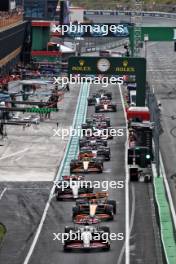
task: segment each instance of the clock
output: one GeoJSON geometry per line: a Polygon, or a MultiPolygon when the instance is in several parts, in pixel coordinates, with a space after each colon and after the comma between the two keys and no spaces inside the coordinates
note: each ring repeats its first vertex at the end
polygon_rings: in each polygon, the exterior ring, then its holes
{"type": "Polygon", "coordinates": [[[111,65],[109,60],[105,58],[101,58],[103,59],[99,59],[97,63],[97,67],[100,72],[107,72],[109,69],[111,65]]]}

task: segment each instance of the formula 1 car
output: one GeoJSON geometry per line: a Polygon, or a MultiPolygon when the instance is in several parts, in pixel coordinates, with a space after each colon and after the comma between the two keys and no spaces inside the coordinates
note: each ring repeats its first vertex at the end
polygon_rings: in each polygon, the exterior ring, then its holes
{"type": "Polygon", "coordinates": [[[80,159],[82,158],[80,157],[86,153],[88,154],[90,158],[95,158],[102,159],[104,161],[109,161],[111,157],[111,155],[110,148],[108,147],[99,146],[95,145],[91,145],[93,146],[83,147],[80,149],[79,158],[80,159]]]}
{"type": "Polygon", "coordinates": [[[108,128],[108,126],[106,122],[101,122],[103,121],[99,122],[101,121],[93,121],[91,122],[82,124],[82,129],[86,129],[94,127],[98,129],[101,129],[108,128]]]}
{"type": "Polygon", "coordinates": [[[100,222],[98,221],[104,221],[113,220],[114,218],[114,212],[116,212],[116,202],[112,200],[98,200],[96,199],[90,200],[82,199],[75,204],[77,205],[73,207],[73,219],[74,223],[79,224],[85,224],[85,222],[88,224],[95,224],[100,222]]]}
{"type": "Polygon", "coordinates": [[[95,121],[96,122],[106,122],[106,123],[109,128],[110,124],[110,117],[107,117],[103,114],[93,114],[91,118],[87,118],[86,121],[86,123],[91,124],[95,121]]]}
{"type": "Polygon", "coordinates": [[[84,147],[93,146],[91,145],[103,146],[107,147],[107,140],[102,139],[99,137],[92,137],[86,136],[88,137],[84,137],[79,140],[79,146],[80,148],[84,147]]]}
{"type": "Polygon", "coordinates": [[[101,99],[99,103],[95,105],[95,111],[96,113],[101,112],[115,112],[117,111],[117,107],[115,103],[114,105],[110,100],[106,99],[101,99]]]}
{"type": "Polygon", "coordinates": [[[93,137],[91,136],[99,137],[103,139],[113,139],[113,134],[112,136],[111,129],[113,129],[109,127],[105,128],[99,127],[90,126],[90,127],[83,130],[82,129],[83,136],[84,136],[88,137],[86,136],[93,137]]]}
{"type": "Polygon", "coordinates": [[[69,252],[67,251],[77,250],[86,251],[97,250],[101,250],[106,251],[110,250],[110,238],[109,240],[110,231],[109,227],[103,226],[97,226],[99,227],[93,226],[78,227],[74,226],[69,226],[65,227],[65,236],[63,250],[69,252]]]}
{"type": "Polygon", "coordinates": [[[55,181],[56,188],[55,186],[55,193],[57,193],[58,189],[60,189],[62,187],[62,183],[67,183],[68,186],[70,182],[77,182],[82,181],[86,178],[84,176],[80,175],[76,175],[72,174],[74,175],[66,176],[68,175],[62,176],[62,179],[56,183],[55,181]]]}
{"type": "Polygon", "coordinates": [[[88,182],[84,181],[84,177],[82,176],[78,176],[74,175],[72,176],[64,176],[62,181],[58,182],[55,188],[56,198],[57,201],[64,200],[72,200],[85,197],[84,194],[88,194],[93,193],[93,186],[92,188],[90,182],[88,182]]]}
{"type": "Polygon", "coordinates": [[[113,213],[116,214],[116,201],[110,200],[108,199],[109,195],[107,192],[98,192],[96,193],[92,193],[84,195],[84,197],[80,199],[79,198],[76,202],[76,205],[85,204],[85,203],[89,203],[93,202],[94,203],[107,204],[111,204],[113,207],[113,213]]]}
{"type": "Polygon", "coordinates": [[[95,105],[99,100],[101,98],[105,97],[110,100],[112,99],[112,93],[110,92],[106,92],[106,91],[102,89],[103,90],[100,90],[96,93],[92,94],[92,96],[88,97],[88,106],[95,105]]]}
{"type": "Polygon", "coordinates": [[[90,158],[88,156],[84,155],[80,161],[80,159],[76,160],[71,160],[70,165],[70,173],[95,173],[93,172],[102,173],[103,171],[103,161],[98,159],[90,158]]]}

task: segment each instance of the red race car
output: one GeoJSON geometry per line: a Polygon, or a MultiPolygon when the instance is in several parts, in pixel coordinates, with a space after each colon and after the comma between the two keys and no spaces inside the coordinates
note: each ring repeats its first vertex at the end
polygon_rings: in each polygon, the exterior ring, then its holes
{"type": "Polygon", "coordinates": [[[89,182],[84,181],[84,177],[82,176],[78,176],[72,175],[74,176],[64,176],[62,180],[57,183],[55,189],[56,196],[56,200],[59,201],[63,200],[65,201],[70,200],[74,200],[79,198],[83,198],[85,197],[84,194],[90,194],[93,192],[93,188],[89,182]]]}
{"type": "Polygon", "coordinates": [[[115,103],[114,105],[109,99],[101,99],[99,103],[95,105],[95,111],[96,113],[101,112],[115,112],[117,111],[117,107],[115,103]]]}
{"type": "Polygon", "coordinates": [[[75,227],[70,226],[72,227],[65,227],[65,232],[64,247],[63,245],[64,251],[70,252],[68,251],[76,251],[84,251],[88,252],[94,250],[101,250],[106,251],[110,250],[110,231],[109,227],[103,226],[97,226],[99,227],[93,226],[78,227],[74,226],[75,227]]]}
{"type": "Polygon", "coordinates": [[[75,207],[73,207],[73,219],[74,223],[79,224],[85,224],[85,220],[86,221],[90,224],[93,223],[97,223],[100,221],[114,220],[114,215],[116,212],[116,201],[112,200],[102,199],[94,199],[90,200],[82,199],[83,200],[78,200],[75,207]]]}
{"type": "Polygon", "coordinates": [[[91,173],[95,172],[102,173],[103,171],[103,161],[99,159],[91,158],[89,154],[83,154],[85,155],[81,155],[81,159],[73,160],[71,160],[70,165],[70,173],[91,173]]]}

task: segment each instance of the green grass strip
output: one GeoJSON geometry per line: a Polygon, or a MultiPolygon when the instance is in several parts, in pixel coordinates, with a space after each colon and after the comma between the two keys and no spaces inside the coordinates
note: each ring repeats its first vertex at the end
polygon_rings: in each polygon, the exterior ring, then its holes
{"type": "Polygon", "coordinates": [[[167,198],[165,189],[164,185],[164,181],[162,177],[154,177],[154,182],[155,196],[158,208],[159,214],[160,225],[161,237],[164,250],[166,258],[168,264],[176,264],[176,242],[174,234],[175,231],[173,225],[172,221],[172,217],[169,204],[167,198]]]}
{"type": "Polygon", "coordinates": [[[0,223],[0,245],[1,243],[4,238],[6,233],[6,229],[4,225],[0,223]]]}

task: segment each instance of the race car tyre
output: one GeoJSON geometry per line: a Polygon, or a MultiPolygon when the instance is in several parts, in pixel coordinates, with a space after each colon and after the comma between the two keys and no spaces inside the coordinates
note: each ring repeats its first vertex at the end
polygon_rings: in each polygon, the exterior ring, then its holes
{"type": "Polygon", "coordinates": [[[98,113],[99,111],[99,107],[95,106],[95,112],[98,113]]]}
{"type": "Polygon", "coordinates": [[[101,231],[105,231],[103,232],[110,234],[110,228],[107,226],[100,226],[99,230],[101,231]]]}
{"type": "Polygon", "coordinates": [[[63,249],[65,253],[66,252],[71,252],[73,250],[71,248],[67,248],[65,245],[63,249]]]}
{"type": "Polygon", "coordinates": [[[113,206],[113,213],[116,214],[116,201],[114,200],[108,200],[107,203],[108,204],[113,206]]]}
{"type": "Polygon", "coordinates": [[[103,163],[105,160],[105,159],[103,155],[97,157],[97,162],[101,163],[102,165],[103,163]]]}
{"type": "Polygon", "coordinates": [[[104,94],[106,95],[105,96],[109,97],[108,98],[108,99],[112,100],[112,93],[108,92],[104,94]]]}
{"type": "Polygon", "coordinates": [[[113,206],[111,205],[107,205],[106,209],[105,210],[105,211],[111,218],[112,221],[114,219],[113,206]]]}
{"type": "Polygon", "coordinates": [[[105,248],[104,247],[103,251],[109,251],[110,249],[110,244],[105,248]]]}
{"type": "Polygon", "coordinates": [[[92,188],[88,188],[86,189],[86,193],[93,193],[93,186],[92,188]]]}
{"type": "Polygon", "coordinates": [[[114,112],[117,112],[117,108],[116,105],[113,105],[112,108],[114,112]]]}
{"type": "Polygon", "coordinates": [[[76,214],[79,214],[79,208],[77,207],[73,207],[72,210],[73,214],[73,218],[78,215],[76,214]]]}
{"type": "Polygon", "coordinates": [[[90,128],[90,125],[86,124],[82,124],[82,129],[86,129],[90,128]]]}
{"type": "Polygon", "coordinates": [[[76,227],[70,226],[66,226],[65,229],[65,233],[69,233],[71,231],[76,231],[76,227]]]}

